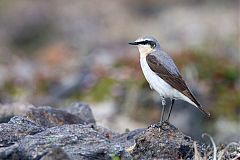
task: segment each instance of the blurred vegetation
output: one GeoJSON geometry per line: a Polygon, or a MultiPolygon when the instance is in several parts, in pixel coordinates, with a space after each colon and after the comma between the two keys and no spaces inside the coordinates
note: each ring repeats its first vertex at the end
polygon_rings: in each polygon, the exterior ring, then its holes
{"type": "Polygon", "coordinates": [[[88,101],[93,101],[98,102],[111,98],[111,89],[114,83],[116,83],[116,80],[112,79],[108,77],[103,77],[105,78],[100,78],[98,82],[86,93],[81,98],[86,99],[90,100],[88,101]]]}

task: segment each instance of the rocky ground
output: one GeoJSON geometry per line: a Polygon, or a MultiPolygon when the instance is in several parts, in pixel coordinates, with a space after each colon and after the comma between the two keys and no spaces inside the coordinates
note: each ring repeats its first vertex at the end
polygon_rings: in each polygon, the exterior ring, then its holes
{"type": "MultiPolygon", "coordinates": [[[[82,159],[112,159],[116,160],[121,159],[192,159],[206,155],[208,151],[201,145],[192,140],[191,137],[184,134],[171,124],[165,123],[161,126],[157,124],[152,125],[147,128],[138,129],[120,134],[101,126],[96,125],[95,119],[89,106],[81,103],[76,103],[62,110],[44,106],[38,107],[30,106],[22,116],[14,116],[6,123],[0,123],[0,159],[35,159],[48,160],[65,159],[69,160],[82,159]]],[[[240,154],[235,149],[234,151],[235,155],[240,154]]],[[[3,117],[2,120],[7,121],[3,117]]]]}

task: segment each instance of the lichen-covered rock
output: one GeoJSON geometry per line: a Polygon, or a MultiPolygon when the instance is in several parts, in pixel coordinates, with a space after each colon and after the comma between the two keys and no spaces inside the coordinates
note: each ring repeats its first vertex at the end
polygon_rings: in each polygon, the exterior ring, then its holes
{"type": "MultiPolygon", "coordinates": [[[[23,154],[25,159],[38,159],[50,152],[54,148],[62,148],[65,153],[67,154],[70,159],[111,159],[111,155],[117,155],[122,156],[125,152],[124,146],[113,143],[111,139],[107,135],[100,132],[96,131],[92,125],[71,124],[73,125],[65,125],[49,128],[42,132],[34,135],[29,135],[22,139],[19,143],[20,145],[18,149],[22,156],[23,154]]],[[[114,134],[113,132],[108,134],[114,134]]]]}
{"type": "Polygon", "coordinates": [[[47,154],[43,156],[40,160],[71,160],[69,157],[62,148],[53,148],[49,150],[47,154]]]}
{"type": "Polygon", "coordinates": [[[11,119],[8,123],[1,123],[0,126],[0,147],[5,147],[10,145],[17,141],[23,137],[24,137],[27,135],[31,135],[35,134],[44,130],[44,127],[40,126],[32,121],[28,119],[23,117],[16,116],[12,118],[11,119]]]}

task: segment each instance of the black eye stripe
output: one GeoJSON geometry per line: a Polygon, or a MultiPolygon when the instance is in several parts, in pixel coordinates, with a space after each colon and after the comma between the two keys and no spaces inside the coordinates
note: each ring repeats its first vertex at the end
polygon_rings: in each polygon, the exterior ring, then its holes
{"type": "Polygon", "coordinates": [[[139,44],[143,44],[144,45],[149,44],[150,46],[151,43],[155,43],[154,42],[147,40],[139,42],[139,44]]]}

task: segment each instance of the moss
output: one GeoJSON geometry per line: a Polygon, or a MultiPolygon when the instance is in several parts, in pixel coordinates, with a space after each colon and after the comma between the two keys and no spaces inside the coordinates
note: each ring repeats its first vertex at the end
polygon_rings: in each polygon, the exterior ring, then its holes
{"type": "Polygon", "coordinates": [[[113,155],[112,157],[111,155],[111,159],[114,160],[120,160],[120,157],[118,156],[113,155]]]}
{"type": "Polygon", "coordinates": [[[226,68],[224,74],[225,80],[226,78],[227,83],[231,83],[231,84],[235,82],[236,82],[239,77],[240,72],[237,68],[233,66],[230,66],[226,68]]]}
{"type": "Polygon", "coordinates": [[[20,95],[24,94],[25,89],[20,86],[22,85],[18,85],[18,87],[14,82],[10,80],[11,81],[6,82],[3,89],[4,91],[5,92],[6,92],[12,96],[16,96],[14,97],[18,96],[22,96],[20,95]]]}

